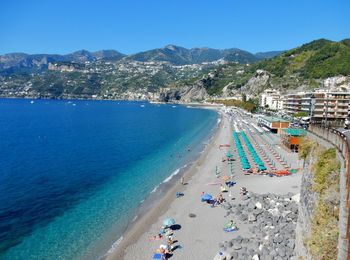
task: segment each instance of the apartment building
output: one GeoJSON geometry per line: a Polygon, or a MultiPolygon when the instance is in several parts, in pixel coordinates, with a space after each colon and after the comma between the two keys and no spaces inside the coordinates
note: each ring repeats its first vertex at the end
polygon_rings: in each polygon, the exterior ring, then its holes
{"type": "Polygon", "coordinates": [[[298,93],[296,94],[289,94],[284,96],[283,101],[283,109],[286,113],[291,114],[291,115],[301,111],[302,97],[304,93],[298,93]]]}
{"type": "Polygon", "coordinates": [[[274,89],[267,89],[261,94],[260,98],[260,102],[259,102],[261,107],[267,107],[270,109],[275,110],[279,110],[283,109],[283,99],[282,99],[280,94],[279,91],[278,91],[274,89]]]}
{"type": "Polygon", "coordinates": [[[328,121],[345,120],[350,114],[350,92],[338,92],[321,90],[317,90],[313,92],[302,93],[287,95],[284,98],[285,102],[284,109],[287,113],[292,114],[303,111],[308,113],[312,118],[313,121],[328,121]]]}

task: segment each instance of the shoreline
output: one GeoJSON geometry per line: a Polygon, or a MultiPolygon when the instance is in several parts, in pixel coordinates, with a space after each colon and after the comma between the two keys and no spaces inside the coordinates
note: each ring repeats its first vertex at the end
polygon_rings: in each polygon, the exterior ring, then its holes
{"type": "Polygon", "coordinates": [[[0,96],[0,99],[7,99],[11,100],[16,99],[31,100],[35,101],[36,100],[46,100],[63,101],[67,100],[68,101],[78,100],[79,101],[112,101],[139,102],[143,102],[148,103],[152,105],[180,105],[187,106],[187,108],[192,108],[213,109],[217,109],[223,106],[221,104],[211,103],[204,103],[182,102],[165,102],[148,100],[144,100],[140,99],[141,100],[131,99],[108,99],[86,98],[47,98],[25,97],[4,97],[0,96]]]}
{"type": "MultiPolygon", "coordinates": [[[[223,129],[223,113],[214,107],[207,107],[207,109],[214,109],[218,111],[218,119],[220,121],[214,130],[214,132],[209,138],[208,142],[205,146],[204,150],[200,153],[198,158],[189,165],[180,167],[180,169],[184,167],[184,171],[176,175],[176,180],[171,185],[167,191],[165,191],[164,196],[157,201],[156,202],[153,208],[140,217],[136,216],[136,220],[132,221],[122,235],[112,246],[113,252],[108,252],[99,259],[104,260],[123,259],[126,253],[126,249],[130,246],[136,243],[140,236],[148,231],[152,225],[156,223],[159,217],[160,217],[169,209],[171,205],[177,198],[173,195],[177,192],[184,192],[189,188],[188,185],[183,185],[178,181],[183,175],[186,183],[199,173],[198,166],[202,165],[210,151],[212,150],[216,143],[220,133],[223,129]],[[115,249],[113,249],[113,245],[117,243],[115,249]]],[[[199,105],[203,110],[205,108],[199,105]]]]}
{"type": "MultiPolygon", "coordinates": [[[[240,188],[244,187],[255,194],[277,194],[291,196],[300,192],[301,175],[295,174],[279,178],[271,178],[266,175],[253,174],[249,175],[244,174],[239,159],[229,163],[224,159],[228,152],[232,153],[234,158],[238,158],[239,154],[234,145],[232,135],[232,127],[228,116],[223,112],[218,130],[205,151],[186,174],[185,182],[189,184],[184,186],[177,182],[174,188],[170,189],[164,199],[147,213],[146,217],[126,233],[124,239],[114,253],[110,254],[106,259],[125,260],[149,260],[160,246],[167,243],[166,238],[152,240],[154,236],[158,234],[164,220],[170,217],[175,219],[177,225],[173,240],[175,244],[171,259],[212,259],[218,254],[220,246],[224,241],[228,241],[235,237],[241,236],[253,241],[263,242],[257,240],[256,235],[252,231],[252,225],[242,214],[240,209],[237,214],[231,210],[234,204],[240,206],[247,202],[240,192],[240,188]],[[200,201],[202,192],[215,196],[222,195],[227,203],[220,206],[211,206],[200,201]],[[231,175],[235,183],[233,187],[227,187],[226,192],[222,192],[220,186],[225,175],[231,175]],[[238,228],[234,233],[224,232],[223,228],[230,220],[234,221],[238,228]],[[175,191],[182,191],[185,196],[175,199],[175,191]]],[[[298,164],[299,162],[295,154],[281,149],[283,153],[298,164]]],[[[248,252],[243,250],[235,253],[240,254],[240,259],[247,259],[248,252]]],[[[251,251],[254,244],[249,245],[251,251]]],[[[245,126],[242,131],[249,127],[245,126]]],[[[255,247],[254,251],[260,250],[255,247]]]]}

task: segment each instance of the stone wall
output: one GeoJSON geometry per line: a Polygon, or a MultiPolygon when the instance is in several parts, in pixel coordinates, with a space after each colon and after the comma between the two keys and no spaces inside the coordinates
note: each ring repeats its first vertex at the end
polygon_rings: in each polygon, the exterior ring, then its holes
{"type": "Polygon", "coordinates": [[[311,229],[311,218],[315,207],[315,203],[317,199],[316,195],[317,194],[311,191],[313,177],[312,170],[312,165],[318,160],[314,153],[311,153],[307,159],[305,160],[302,179],[301,183],[300,198],[297,224],[296,231],[295,253],[297,257],[297,259],[301,258],[306,260],[311,258],[306,249],[304,245],[304,240],[307,235],[311,229]]]}

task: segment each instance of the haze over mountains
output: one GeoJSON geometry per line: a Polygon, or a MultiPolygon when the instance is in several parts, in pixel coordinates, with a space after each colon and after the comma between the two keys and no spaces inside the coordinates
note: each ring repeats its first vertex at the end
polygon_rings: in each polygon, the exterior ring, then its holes
{"type": "Polygon", "coordinates": [[[126,55],[114,50],[103,50],[94,52],[90,52],[86,50],[77,51],[66,55],[50,54],[37,54],[11,53],[3,55],[0,55],[0,73],[5,74],[17,72],[35,72],[47,69],[49,62],[68,62],[83,63],[87,61],[95,61],[99,60],[112,61],[139,61],[143,62],[156,61],[161,61],[168,62],[174,65],[179,65],[196,64],[204,62],[210,62],[222,59],[228,61],[242,63],[251,63],[260,60],[273,57],[281,53],[281,51],[265,52],[261,52],[254,54],[237,48],[225,49],[201,48],[195,48],[189,49],[173,45],[167,45],[167,46],[130,55],[126,55]]]}

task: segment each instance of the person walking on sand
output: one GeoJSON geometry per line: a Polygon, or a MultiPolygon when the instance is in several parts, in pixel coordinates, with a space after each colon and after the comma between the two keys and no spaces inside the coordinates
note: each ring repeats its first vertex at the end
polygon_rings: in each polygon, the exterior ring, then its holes
{"type": "Polygon", "coordinates": [[[185,181],[183,175],[181,178],[181,184],[184,185],[185,185],[185,181]]]}

